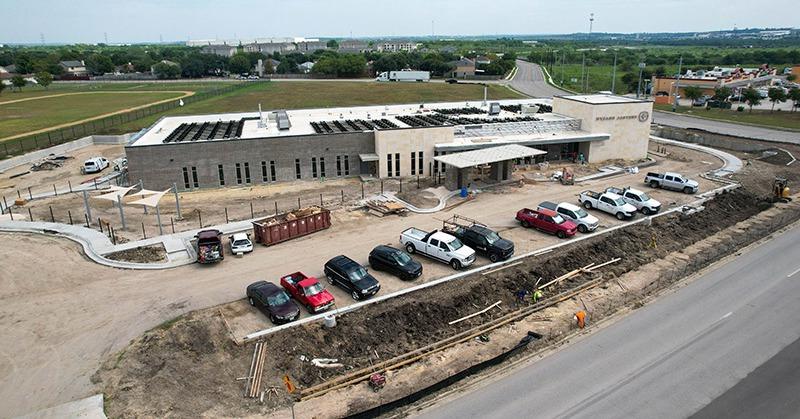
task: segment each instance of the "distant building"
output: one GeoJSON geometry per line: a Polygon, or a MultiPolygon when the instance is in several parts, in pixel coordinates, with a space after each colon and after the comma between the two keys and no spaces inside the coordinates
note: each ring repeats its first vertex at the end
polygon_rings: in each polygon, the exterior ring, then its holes
{"type": "Polygon", "coordinates": [[[281,40],[268,40],[264,41],[261,41],[248,44],[244,46],[244,52],[255,52],[270,55],[277,53],[286,53],[296,51],[297,47],[294,43],[281,40]]]}
{"type": "Polygon", "coordinates": [[[162,60],[158,62],[151,66],[151,73],[155,73],[155,69],[154,71],[156,65],[161,63],[169,65],[169,66],[180,67],[180,66],[178,63],[167,60],[162,60]]]}
{"type": "Polygon", "coordinates": [[[206,54],[210,54],[222,56],[226,57],[230,57],[234,55],[237,51],[237,47],[229,45],[207,45],[203,47],[202,52],[206,54]]]}
{"type": "Polygon", "coordinates": [[[492,62],[490,58],[486,56],[485,56],[480,55],[475,58],[475,64],[480,65],[486,65],[491,63],[492,62]]]}
{"type": "Polygon", "coordinates": [[[84,61],[70,60],[62,61],[58,64],[64,69],[64,73],[76,76],[83,76],[88,75],[88,71],[86,68],[84,61]]]}
{"type": "Polygon", "coordinates": [[[420,44],[412,41],[404,40],[389,40],[385,41],[377,41],[375,45],[376,50],[383,52],[399,52],[404,51],[408,52],[416,50],[420,44]]]}
{"type": "Polygon", "coordinates": [[[454,67],[448,74],[447,72],[447,77],[459,78],[463,78],[467,76],[474,76],[476,71],[476,63],[473,61],[463,56],[460,60],[453,61],[449,63],[454,67]]]}
{"type": "Polygon", "coordinates": [[[361,53],[366,52],[371,50],[368,43],[364,41],[358,40],[343,40],[339,42],[339,46],[338,53],[361,53]]]}
{"type": "Polygon", "coordinates": [[[8,66],[0,66],[0,80],[11,79],[16,71],[16,69],[14,65],[10,65],[8,66]]]}
{"type": "Polygon", "coordinates": [[[303,53],[312,52],[319,50],[323,50],[327,49],[327,42],[318,40],[303,40],[305,41],[296,42],[296,50],[303,53]]]}
{"type": "Polygon", "coordinates": [[[303,73],[309,73],[311,72],[313,68],[315,63],[313,62],[308,61],[298,65],[299,70],[303,73]]]}

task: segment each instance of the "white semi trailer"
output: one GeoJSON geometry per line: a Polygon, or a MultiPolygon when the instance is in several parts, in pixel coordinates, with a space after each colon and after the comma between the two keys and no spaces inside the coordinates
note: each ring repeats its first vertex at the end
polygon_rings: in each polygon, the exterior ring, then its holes
{"type": "Polygon", "coordinates": [[[402,71],[397,71],[381,72],[375,80],[381,82],[394,81],[421,82],[426,82],[430,80],[430,72],[426,71],[400,70],[402,71]]]}

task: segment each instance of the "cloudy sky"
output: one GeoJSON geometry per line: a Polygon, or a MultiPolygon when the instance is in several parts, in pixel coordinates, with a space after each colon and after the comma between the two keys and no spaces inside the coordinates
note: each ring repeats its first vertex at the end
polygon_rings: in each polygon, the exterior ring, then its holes
{"type": "Polygon", "coordinates": [[[344,0],[70,0],[0,0],[3,17],[0,21],[0,43],[38,43],[42,34],[47,42],[102,42],[107,34],[108,42],[153,42],[162,37],[166,41],[193,39],[273,37],[281,36],[342,37],[430,35],[470,35],[564,33],[587,32],[589,13],[595,13],[594,32],[663,32],[700,31],[752,27],[782,27],[798,25],[796,0],[771,0],[767,9],[760,9],[750,0],[441,0],[384,0],[378,1],[344,0]]]}

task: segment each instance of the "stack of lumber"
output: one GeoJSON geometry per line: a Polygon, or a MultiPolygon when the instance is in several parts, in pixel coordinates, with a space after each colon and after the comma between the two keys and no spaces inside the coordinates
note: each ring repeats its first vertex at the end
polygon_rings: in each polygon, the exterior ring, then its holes
{"type": "Polygon", "coordinates": [[[381,217],[391,214],[407,215],[408,211],[406,207],[403,205],[394,201],[388,201],[368,200],[365,204],[371,214],[381,217]]]}
{"type": "Polygon", "coordinates": [[[261,396],[261,392],[260,389],[262,385],[264,360],[266,356],[266,345],[262,342],[258,342],[255,344],[253,357],[251,363],[250,372],[246,378],[245,397],[253,398],[257,398],[261,396]]]}

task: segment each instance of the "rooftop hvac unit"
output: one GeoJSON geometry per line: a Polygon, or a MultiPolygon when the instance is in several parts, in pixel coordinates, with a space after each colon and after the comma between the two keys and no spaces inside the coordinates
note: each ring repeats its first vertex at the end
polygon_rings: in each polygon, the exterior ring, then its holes
{"type": "Polygon", "coordinates": [[[279,130],[286,130],[290,129],[291,125],[288,115],[286,111],[280,110],[282,111],[276,111],[277,126],[279,130]]]}
{"type": "Polygon", "coordinates": [[[539,106],[534,104],[523,104],[521,107],[521,113],[524,115],[537,114],[539,110],[539,106]]]}
{"type": "Polygon", "coordinates": [[[501,112],[501,108],[500,103],[496,102],[492,102],[494,103],[490,103],[489,110],[489,115],[497,115],[501,112]]]}

